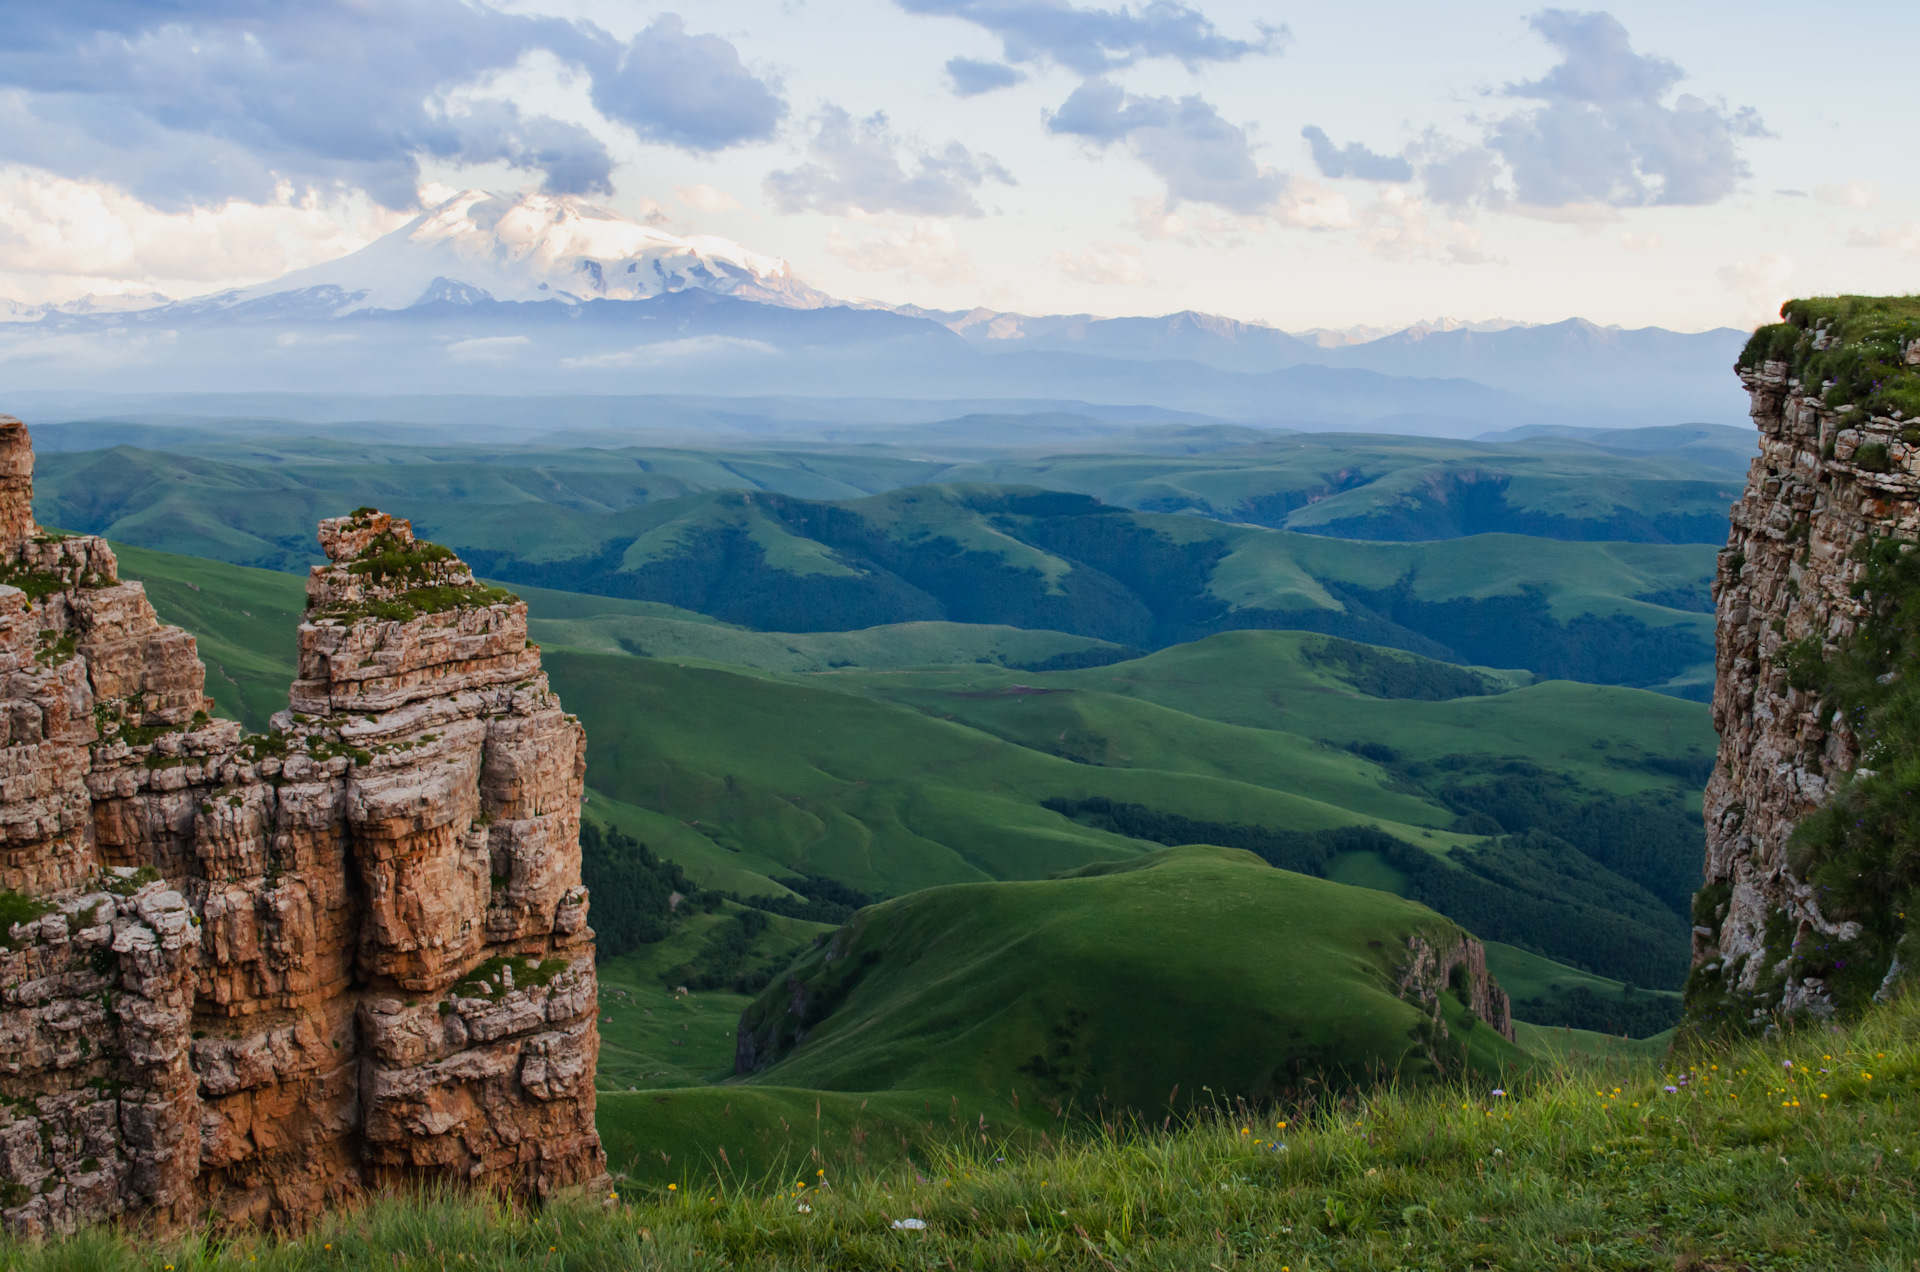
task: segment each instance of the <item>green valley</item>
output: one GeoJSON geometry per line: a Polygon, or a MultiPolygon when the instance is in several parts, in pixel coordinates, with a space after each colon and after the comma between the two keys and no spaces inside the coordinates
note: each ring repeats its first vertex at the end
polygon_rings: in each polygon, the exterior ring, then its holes
{"type": "MultiPolygon", "coordinates": [[[[999,659],[1059,648],[1070,657],[1124,654],[1055,634],[955,625],[799,637],[738,631],[654,604],[526,588],[552,682],[589,728],[589,815],[680,864],[695,885],[743,897],[786,895],[796,879],[819,876],[883,897],[948,883],[1035,879],[1184,842],[1245,847],[1289,868],[1423,900],[1481,934],[1611,979],[1572,1014],[1554,1008],[1554,1024],[1608,1024],[1629,981],[1650,992],[1678,986],[1699,849],[1698,781],[1714,750],[1703,708],[1668,696],[1457,666],[1302,632],[1231,632],[1103,666],[1023,671],[999,659]],[[714,636],[705,657],[603,652],[620,633],[650,628],[714,636]],[[967,662],[903,667],[918,652],[967,662]],[[762,658],[759,668],[718,661],[741,652],[762,658]]],[[[129,548],[127,575],[146,578],[162,615],[204,633],[221,708],[258,720],[284,700],[289,654],[245,617],[299,604],[297,578],[129,548]],[[258,633],[259,648],[229,652],[217,633],[258,633]]],[[[1663,1007],[1619,1021],[1638,1032],[1662,1021],[1663,1007]]],[[[1567,1000],[1578,981],[1544,995],[1567,1000]]]]}

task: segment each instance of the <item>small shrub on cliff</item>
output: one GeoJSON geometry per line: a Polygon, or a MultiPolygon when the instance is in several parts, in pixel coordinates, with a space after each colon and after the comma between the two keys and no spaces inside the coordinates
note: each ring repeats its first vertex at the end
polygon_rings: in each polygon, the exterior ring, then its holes
{"type": "Polygon", "coordinates": [[[1818,392],[1828,406],[1852,405],[1872,414],[1886,414],[1897,408],[1909,416],[1920,414],[1920,367],[1907,364],[1905,352],[1920,335],[1920,296],[1890,297],[1839,296],[1790,300],[1781,308],[1783,322],[1758,328],[1743,350],[1738,365],[1747,370],[1769,361],[1787,362],[1791,375],[1818,392]]]}
{"type": "Polygon", "coordinates": [[[1855,951],[1852,968],[1836,967],[1841,982],[1877,980],[1905,924],[1906,900],[1920,888],[1920,750],[1920,555],[1911,544],[1885,539],[1864,543],[1855,553],[1867,569],[1855,592],[1867,605],[1866,617],[1836,656],[1819,665],[1823,712],[1843,723],[1858,742],[1859,767],[1794,834],[1793,865],[1820,890],[1823,908],[1834,917],[1862,922],[1865,941],[1876,949],[1855,951]]]}

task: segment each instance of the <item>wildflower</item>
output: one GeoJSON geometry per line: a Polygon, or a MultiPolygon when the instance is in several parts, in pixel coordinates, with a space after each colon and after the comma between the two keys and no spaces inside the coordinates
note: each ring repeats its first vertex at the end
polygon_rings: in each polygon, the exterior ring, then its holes
{"type": "Polygon", "coordinates": [[[893,1221],[892,1228],[902,1230],[924,1230],[927,1226],[924,1220],[917,1218],[907,1218],[893,1221]]]}
{"type": "Polygon", "coordinates": [[[668,1186],[668,1191],[677,1191],[677,1184],[670,1183],[668,1186]]]}
{"type": "Polygon", "coordinates": [[[811,1213],[811,1207],[804,1202],[797,1205],[797,1212],[803,1214],[811,1213]]]}
{"type": "Polygon", "coordinates": [[[549,1249],[551,1253],[552,1252],[557,1252],[557,1247],[550,1245],[549,1249]]]}
{"type": "Polygon", "coordinates": [[[1675,1085],[1666,1085],[1662,1089],[1668,1093],[1677,1093],[1678,1089],[1675,1085]]]}
{"type": "Polygon", "coordinates": [[[1782,1062],[1784,1068],[1790,1069],[1794,1068],[1792,1060],[1786,1060],[1782,1062]]]}
{"type": "Polygon", "coordinates": [[[1246,1135],[1250,1133],[1249,1128],[1243,1127],[1240,1132],[1242,1135],[1246,1135]]]}
{"type": "Polygon", "coordinates": [[[1496,1088],[1491,1091],[1491,1095],[1495,1097],[1504,1097],[1507,1093],[1502,1089],[1496,1088]]]}

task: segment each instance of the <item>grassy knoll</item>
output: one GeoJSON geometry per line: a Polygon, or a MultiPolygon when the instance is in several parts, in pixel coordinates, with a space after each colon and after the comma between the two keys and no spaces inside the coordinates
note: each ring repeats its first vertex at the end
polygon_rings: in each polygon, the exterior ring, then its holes
{"type": "MultiPolygon", "coordinates": [[[[1503,1268],[1906,1269],[1919,1259],[1920,1003],[1908,998],[1843,1029],[1818,1029],[1696,1054],[1670,1067],[1623,1057],[1606,1066],[1570,1062],[1496,1098],[1484,1080],[1457,1087],[1392,1089],[1245,1118],[1223,1114],[1169,1131],[1150,1127],[1009,1146],[956,1134],[915,1147],[909,1159],[859,1168],[815,1166],[808,1149],[812,1100],[788,1097],[796,1150],[777,1164],[717,1174],[697,1152],[677,1156],[687,1170],[675,1179],[619,1182],[607,1193],[518,1212],[484,1198],[386,1198],[330,1217],[311,1233],[288,1239],[242,1234],[161,1242],[94,1232],[68,1241],[4,1246],[0,1261],[19,1272],[75,1269],[280,1272],[408,1267],[603,1269],[783,1268],[1178,1269],[1247,1267],[1330,1270],[1503,1268]]],[[[822,1123],[840,1109],[823,1098],[822,1123]]]]}
{"type": "Polygon", "coordinates": [[[1346,887],[1268,866],[1250,853],[1210,847],[1173,848],[1049,881],[979,884],[926,890],[863,910],[832,941],[807,952],[742,1015],[757,1067],[752,1082],[840,1091],[1009,1092],[1014,1107],[1090,1115],[1106,1108],[1149,1117],[1181,1113],[1214,1098],[1269,1099],[1329,1084],[1337,1088],[1386,1073],[1417,1081],[1472,1071],[1497,1076],[1525,1066],[1525,1055],[1444,992],[1440,998],[1450,1035],[1436,1030],[1420,1007],[1393,994],[1391,978],[1414,935],[1439,948],[1459,930],[1431,911],[1380,892],[1346,887]]]}

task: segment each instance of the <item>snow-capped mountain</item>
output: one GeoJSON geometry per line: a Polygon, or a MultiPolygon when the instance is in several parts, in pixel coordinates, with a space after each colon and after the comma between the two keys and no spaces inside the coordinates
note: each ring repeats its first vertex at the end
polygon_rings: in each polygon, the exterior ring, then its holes
{"type": "Polygon", "coordinates": [[[836,303],[831,298],[795,279],[786,260],[753,252],[730,240],[712,235],[677,236],[574,197],[537,194],[514,196],[469,189],[354,253],[250,287],[200,299],[199,304],[225,307],[293,293],[336,292],[345,300],[334,311],[337,316],[368,310],[401,310],[429,301],[580,302],[599,299],[640,300],[691,288],[789,308],[816,308],[836,303]]]}
{"type": "Polygon", "coordinates": [[[154,308],[171,303],[170,298],[157,292],[135,294],[86,295],[72,301],[31,304],[0,298],[0,323],[32,323],[54,314],[75,315],[92,315],[130,313],[154,308]]]}

